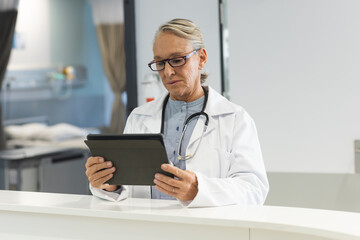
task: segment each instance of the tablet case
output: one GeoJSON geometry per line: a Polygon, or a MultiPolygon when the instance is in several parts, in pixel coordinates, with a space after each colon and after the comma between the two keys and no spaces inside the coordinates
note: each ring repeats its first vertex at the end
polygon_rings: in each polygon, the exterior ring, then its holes
{"type": "Polygon", "coordinates": [[[85,141],[86,144],[89,148],[92,156],[101,156],[107,161],[111,161],[116,169],[113,177],[106,183],[113,185],[155,185],[153,181],[155,173],[161,173],[172,177],[172,175],[161,170],[161,164],[165,163],[169,163],[163,141],[162,134],[128,134],[114,135],[90,134],[85,141]]]}

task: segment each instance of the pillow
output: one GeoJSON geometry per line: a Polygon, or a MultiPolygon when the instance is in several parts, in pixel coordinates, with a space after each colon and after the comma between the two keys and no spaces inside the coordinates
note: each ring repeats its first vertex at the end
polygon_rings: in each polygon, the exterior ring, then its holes
{"type": "Polygon", "coordinates": [[[57,142],[75,138],[81,138],[85,139],[88,132],[78,127],[68,124],[64,123],[60,123],[49,127],[45,129],[41,129],[36,133],[37,134],[31,137],[34,139],[45,140],[50,141],[57,142]]]}
{"type": "Polygon", "coordinates": [[[38,123],[28,123],[30,124],[18,125],[12,125],[6,126],[4,130],[7,137],[7,138],[12,139],[22,139],[26,140],[31,138],[32,136],[36,135],[36,133],[47,128],[48,128],[48,126],[44,124],[38,123]]]}
{"type": "Polygon", "coordinates": [[[18,125],[13,125],[5,127],[5,131],[7,138],[11,139],[32,140],[42,140],[56,142],[62,141],[75,138],[81,138],[85,139],[87,134],[88,134],[86,130],[80,128],[69,124],[63,123],[57,124],[52,126],[48,126],[44,124],[36,123],[28,123],[30,124],[18,125]]]}

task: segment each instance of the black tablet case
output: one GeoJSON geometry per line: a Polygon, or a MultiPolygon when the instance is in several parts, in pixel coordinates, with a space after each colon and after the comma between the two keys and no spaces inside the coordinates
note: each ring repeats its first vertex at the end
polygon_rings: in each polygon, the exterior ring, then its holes
{"type": "Polygon", "coordinates": [[[116,169],[113,177],[106,183],[113,185],[155,185],[153,181],[155,173],[162,173],[171,177],[172,175],[161,170],[161,164],[168,163],[168,159],[161,134],[130,134],[112,135],[90,134],[85,141],[91,152],[92,156],[101,156],[107,161],[112,161],[116,169]]]}

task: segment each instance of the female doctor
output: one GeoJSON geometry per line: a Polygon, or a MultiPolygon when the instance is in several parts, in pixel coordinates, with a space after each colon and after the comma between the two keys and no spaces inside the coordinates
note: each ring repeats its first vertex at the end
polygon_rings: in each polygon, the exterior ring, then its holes
{"type": "Polygon", "coordinates": [[[105,160],[101,157],[90,157],[86,164],[86,173],[88,177],[92,194],[101,198],[113,201],[119,201],[128,197],[167,199],[177,199],[183,206],[194,207],[219,206],[233,204],[263,204],[267,195],[269,187],[255,125],[252,119],[243,108],[232,103],[208,86],[202,86],[207,76],[202,70],[207,62],[207,55],[200,30],[193,22],[185,19],[174,19],[160,26],[155,35],[153,46],[154,59],[149,64],[150,70],[158,72],[168,93],[159,99],[134,109],[128,118],[124,133],[163,133],[165,145],[168,157],[172,164],[164,164],[160,167],[165,171],[174,174],[177,178],[171,178],[161,174],[155,174],[154,179],[155,186],[117,186],[105,184],[113,175],[116,170],[110,162],[105,160]]]}

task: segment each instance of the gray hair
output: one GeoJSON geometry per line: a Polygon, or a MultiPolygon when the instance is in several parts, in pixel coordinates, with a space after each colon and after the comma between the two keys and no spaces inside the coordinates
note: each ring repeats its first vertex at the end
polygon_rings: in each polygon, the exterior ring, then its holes
{"type": "MultiPolygon", "coordinates": [[[[203,48],[205,47],[202,34],[199,27],[192,22],[192,21],[185,19],[174,19],[161,25],[158,29],[155,35],[154,42],[159,34],[161,33],[168,32],[172,33],[179,37],[189,40],[192,44],[194,49],[198,49],[203,48]]],[[[208,72],[203,72],[205,73],[201,73],[200,79],[202,85],[206,80],[208,76],[208,72]]]]}

